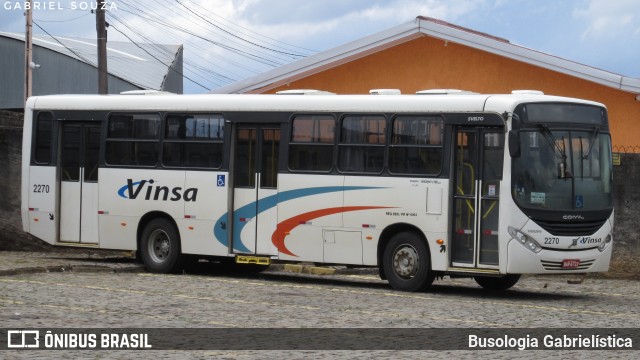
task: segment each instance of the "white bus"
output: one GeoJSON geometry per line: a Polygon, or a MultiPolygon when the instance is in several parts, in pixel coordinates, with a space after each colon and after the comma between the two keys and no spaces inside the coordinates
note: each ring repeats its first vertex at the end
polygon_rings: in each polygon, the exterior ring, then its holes
{"type": "Polygon", "coordinates": [[[522,274],[564,274],[608,271],[611,256],[613,220],[611,144],[606,108],[600,103],[523,91],[502,95],[420,93],[415,95],[313,95],[299,95],[63,95],[31,97],[25,108],[22,179],[22,218],[25,231],[51,244],[137,251],[149,271],[162,273],[180,270],[186,258],[207,258],[257,264],[292,261],[379,267],[381,277],[397,290],[412,291],[427,288],[437,276],[472,276],[483,288],[506,289],[514,285],[522,274]]]}

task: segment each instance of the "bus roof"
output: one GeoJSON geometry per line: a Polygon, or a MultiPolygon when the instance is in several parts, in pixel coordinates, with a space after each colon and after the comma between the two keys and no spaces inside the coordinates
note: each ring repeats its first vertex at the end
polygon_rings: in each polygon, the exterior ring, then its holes
{"type": "Polygon", "coordinates": [[[314,96],[286,95],[213,94],[193,95],[157,94],[145,95],[51,95],[32,97],[27,101],[27,110],[77,110],[162,111],[248,111],[281,112],[318,112],[322,111],[339,112],[415,112],[419,113],[430,112],[479,112],[484,111],[499,112],[510,111],[521,103],[536,102],[569,102],[600,106],[605,105],[595,102],[572,98],[526,93],[497,95],[479,94],[445,95],[320,95],[314,96]]]}

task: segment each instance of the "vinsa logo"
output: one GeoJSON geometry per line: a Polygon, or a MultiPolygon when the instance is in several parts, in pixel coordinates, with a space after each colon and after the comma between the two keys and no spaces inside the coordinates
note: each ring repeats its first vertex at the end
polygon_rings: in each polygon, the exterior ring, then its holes
{"type": "Polygon", "coordinates": [[[118,190],[118,195],[123,198],[134,200],[138,198],[142,193],[144,197],[144,200],[179,201],[183,199],[187,202],[196,201],[198,189],[196,188],[188,188],[183,191],[183,187],[175,187],[171,188],[164,186],[154,185],[154,179],[142,180],[135,182],[131,179],[127,179],[127,184],[122,187],[118,190]]]}

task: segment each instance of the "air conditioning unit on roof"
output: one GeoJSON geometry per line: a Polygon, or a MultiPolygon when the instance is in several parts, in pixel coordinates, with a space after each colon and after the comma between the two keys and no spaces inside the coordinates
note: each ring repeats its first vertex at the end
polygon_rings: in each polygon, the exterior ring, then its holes
{"type": "Polygon", "coordinates": [[[514,90],[510,93],[514,94],[521,95],[544,95],[544,92],[537,90],[514,90]]]}
{"type": "Polygon", "coordinates": [[[398,89],[373,89],[368,92],[372,95],[400,95],[401,93],[402,92],[398,89]]]}

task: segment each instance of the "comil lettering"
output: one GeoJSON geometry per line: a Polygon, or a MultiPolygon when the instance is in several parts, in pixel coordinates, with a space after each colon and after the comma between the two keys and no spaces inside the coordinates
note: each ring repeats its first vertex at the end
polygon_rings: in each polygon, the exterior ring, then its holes
{"type": "Polygon", "coordinates": [[[155,181],[152,179],[146,180],[142,180],[135,182],[131,179],[127,179],[127,184],[122,187],[118,190],[118,195],[123,198],[133,200],[137,199],[142,192],[144,195],[144,200],[179,201],[182,199],[187,202],[195,202],[197,197],[198,189],[196,188],[185,188],[183,193],[183,187],[176,187],[170,188],[166,186],[154,185],[155,181]]]}

